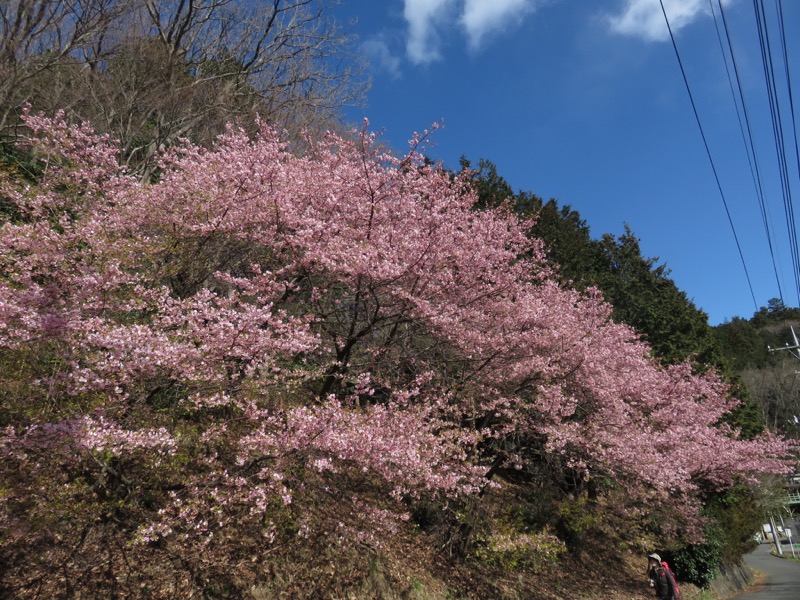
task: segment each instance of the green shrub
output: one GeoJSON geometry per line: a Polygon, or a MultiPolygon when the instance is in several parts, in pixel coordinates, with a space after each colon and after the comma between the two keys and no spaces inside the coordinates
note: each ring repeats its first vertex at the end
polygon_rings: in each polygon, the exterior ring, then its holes
{"type": "Polygon", "coordinates": [[[705,589],[714,578],[718,567],[722,560],[724,547],[723,532],[719,526],[714,525],[706,528],[706,541],[701,544],[690,545],[672,553],[672,567],[680,580],[688,582],[705,589]]]}
{"type": "Polygon", "coordinates": [[[566,550],[565,544],[557,537],[546,530],[539,532],[520,532],[510,530],[494,533],[475,545],[474,556],[483,563],[500,568],[505,571],[525,570],[536,571],[541,565],[554,563],[566,550]]]}

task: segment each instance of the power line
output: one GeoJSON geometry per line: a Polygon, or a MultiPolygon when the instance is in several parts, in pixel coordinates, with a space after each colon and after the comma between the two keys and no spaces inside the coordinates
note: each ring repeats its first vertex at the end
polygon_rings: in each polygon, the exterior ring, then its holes
{"type": "Polygon", "coordinates": [[[784,137],[783,121],[780,106],[766,15],[763,0],[753,0],[754,9],[767,90],[775,147],[778,163],[781,193],[782,192],[793,271],[798,299],[800,304],[800,254],[798,250],[797,228],[794,213],[784,137]]]}
{"type": "Polygon", "coordinates": [[[726,213],[734,238],[743,268],[756,312],[758,311],[758,307],[750,277],[746,265],[739,240],[736,232],[725,195],[721,185],[717,170],[712,157],[705,133],[700,120],[698,111],[688,81],[671,26],[664,5],[663,0],[659,0],[661,7],[672,43],[680,68],[694,114],[703,142],[726,213]]]}
{"type": "Polygon", "coordinates": [[[798,145],[797,126],[794,108],[792,84],[791,79],[789,62],[789,58],[786,41],[785,28],[782,5],[779,0],[776,0],[776,6],[780,28],[780,37],[783,56],[786,84],[792,127],[796,164],[798,171],[798,177],[800,177],[800,150],[798,150],[798,145]]]}
{"type": "Polygon", "coordinates": [[[784,301],[782,286],[772,238],[769,213],[763,187],[761,173],[748,110],[742,87],[737,60],[731,38],[727,20],[722,4],[722,0],[717,0],[719,11],[721,17],[727,45],[727,53],[721,35],[713,0],[709,0],[709,4],[714,21],[718,40],[727,76],[743,142],[751,173],[765,232],[774,273],[780,299],[784,301]],[[734,76],[732,77],[727,57],[729,53],[734,76]],[[734,89],[733,78],[737,82],[734,89]]]}

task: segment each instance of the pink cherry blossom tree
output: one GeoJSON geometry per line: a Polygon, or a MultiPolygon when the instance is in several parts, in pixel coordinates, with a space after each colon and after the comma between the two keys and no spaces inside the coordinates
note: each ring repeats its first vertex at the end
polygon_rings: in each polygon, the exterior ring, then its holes
{"type": "Polygon", "coordinates": [[[523,471],[545,460],[558,460],[581,482],[601,477],[618,481],[632,502],[658,502],[673,511],[689,536],[699,532],[698,486],[725,486],[737,478],[786,471],[791,446],[769,435],[747,442],[718,422],[736,404],[715,374],[696,375],[689,364],[661,367],[630,328],[610,321],[610,308],[594,291],[584,295],[558,285],[545,263],[541,242],[525,237],[526,226],[505,209],[477,211],[467,175],[453,175],[425,161],[421,149],[428,132],[413,137],[410,151],[401,158],[383,150],[366,127],[349,139],[332,135],[299,156],[265,125],[254,139],[232,129],[211,148],[180,147],[163,158],[158,182],[140,182],[117,167],[114,144],[85,128],[28,114],[39,173],[34,186],[5,175],[0,192],[12,208],[0,231],[0,359],[6,368],[0,439],[0,480],[6,501],[0,508],[0,550],[11,566],[6,577],[16,592],[62,593],[66,589],[108,589],[122,584],[113,574],[120,563],[131,571],[126,582],[167,595],[222,585],[241,590],[265,575],[258,568],[273,550],[311,542],[379,547],[381,537],[399,530],[417,501],[453,503],[479,495],[507,469],[523,471]]]}

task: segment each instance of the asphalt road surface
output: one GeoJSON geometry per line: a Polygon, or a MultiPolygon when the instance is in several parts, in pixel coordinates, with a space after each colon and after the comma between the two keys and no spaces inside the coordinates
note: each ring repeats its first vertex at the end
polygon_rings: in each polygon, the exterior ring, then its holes
{"type": "MultiPolygon", "coordinates": [[[[745,556],[745,561],[751,567],[767,575],[762,583],[737,596],[735,600],[800,600],[800,562],[778,558],[770,555],[770,551],[774,546],[770,544],[761,544],[755,551],[745,556]]],[[[790,550],[784,545],[783,551],[791,555],[790,550]]]]}

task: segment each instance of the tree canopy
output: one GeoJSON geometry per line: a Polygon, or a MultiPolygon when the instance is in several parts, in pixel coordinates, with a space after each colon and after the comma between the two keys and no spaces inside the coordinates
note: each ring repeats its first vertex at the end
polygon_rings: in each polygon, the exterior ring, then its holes
{"type": "Polygon", "coordinates": [[[418,136],[407,155],[385,153],[366,127],[351,137],[331,134],[297,154],[266,124],[254,136],[232,129],[209,149],[187,143],[161,157],[159,181],[147,182],[118,167],[119,148],[86,127],[74,128],[63,120],[27,115],[40,175],[34,185],[5,172],[0,190],[15,214],[0,227],[0,357],[4,402],[0,410],[0,483],[6,500],[0,508],[0,552],[7,567],[2,584],[14,591],[110,590],[121,584],[107,570],[82,568],[100,556],[110,570],[119,560],[128,565],[127,584],[171,596],[199,590],[236,595],[259,580],[259,565],[284,545],[324,544],[333,551],[351,542],[377,548],[382,537],[405,527],[423,502],[450,510],[476,502],[503,477],[547,476],[573,494],[614,495],[621,519],[671,514],[661,525],[671,539],[700,540],[704,521],[699,511],[702,493],[789,469],[790,444],[767,433],[749,441],[719,421],[737,405],[714,370],[698,372],[689,361],[660,362],[634,329],[612,318],[613,308],[592,287],[580,292],[560,283],[541,240],[529,236],[529,223],[503,207],[478,209],[469,173],[455,176],[424,160],[418,136]],[[165,577],[176,559],[190,577],[165,577]]]}

